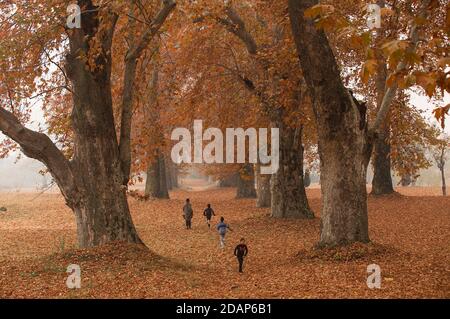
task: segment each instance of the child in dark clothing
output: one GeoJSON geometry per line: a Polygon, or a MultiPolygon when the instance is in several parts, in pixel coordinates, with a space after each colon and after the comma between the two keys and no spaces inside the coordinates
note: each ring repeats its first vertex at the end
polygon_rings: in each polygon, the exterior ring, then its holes
{"type": "Polygon", "coordinates": [[[243,238],[241,238],[240,243],[235,247],[234,254],[237,257],[239,265],[239,272],[242,273],[243,271],[243,264],[244,258],[248,253],[248,249],[245,243],[245,239],[243,238]]]}
{"type": "Polygon", "coordinates": [[[192,229],[192,225],[193,211],[189,198],[185,200],[187,201],[183,207],[183,217],[185,220],[186,225],[186,229],[192,229]]]}
{"type": "Polygon", "coordinates": [[[210,228],[210,223],[212,216],[215,216],[214,210],[212,209],[210,204],[207,204],[207,208],[204,210],[203,214],[206,218],[206,223],[207,221],[208,228],[210,228]]]}

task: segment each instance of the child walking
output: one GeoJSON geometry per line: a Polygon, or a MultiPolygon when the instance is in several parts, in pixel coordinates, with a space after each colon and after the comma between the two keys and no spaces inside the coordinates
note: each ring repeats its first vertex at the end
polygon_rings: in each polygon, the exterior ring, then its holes
{"type": "Polygon", "coordinates": [[[185,200],[187,201],[183,207],[183,216],[185,220],[186,228],[187,229],[192,229],[192,225],[193,211],[189,198],[185,200]]]}
{"type": "Polygon", "coordinates": [[[239,244],[235,247],[234,254],[237,257],[239,265],[239,272],[242,273],[243,271],[243,267],[244,257],[247,256],[248,252],[248,249],[245,243],[245,239],[243,238],[240,239],[240,244],[239,244]]]}
{"type": "Polygon", "coordinates": [[[214,210],[212,209],[210,204],[207,204],[207,208],[204,210],[203,215],[205,216],[208,227],[209,229],[210,227],[210,223],[212,216],[215,216],[214,210]]]}
{"type": "Polygon", "coordinates": [[[217,226],[217,228],[220,238],[220,247],[223,248],[225,247],[225,237],[227,230],[233,231],[232,230],[229,226],[229,225],[224,222],[224,217],[222,217],[220,218],[220,222],[217,226]]]}

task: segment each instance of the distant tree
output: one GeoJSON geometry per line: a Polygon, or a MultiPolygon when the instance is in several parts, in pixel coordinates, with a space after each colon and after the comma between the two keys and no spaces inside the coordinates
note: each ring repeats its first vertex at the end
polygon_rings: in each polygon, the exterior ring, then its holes
{"type": "Polygon", "coordinates": [[[437,166],[440,171],[441,175],[442,191],[442,195],[446,197],[446,191],[445,168],[445,164],[450,146],[450,137],[442,133],[442,137],[438,138],[438,143],[431,148],[433,158],[437,166]]]}
{"type": "Polygon", "coordinates": [[[237,189],[236,198],[256,198],[255,179],[255,175],[253,165],[249,163],[245,163],[247,164],[243,164],[239,172],[237,184],[237,189]]]}
{"type": "Polygon", "coordinates": [[[311,183],[311,180],[309,170],[305,170],[304,177],[303,176],[304,184],[305,187],[309,187],[311,183]]]}

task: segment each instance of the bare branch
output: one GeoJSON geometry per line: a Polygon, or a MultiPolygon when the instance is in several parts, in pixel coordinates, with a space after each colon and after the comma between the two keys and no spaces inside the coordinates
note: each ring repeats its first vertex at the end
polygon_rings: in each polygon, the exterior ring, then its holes
{"type": "Polygon", "coordinates": [[[46,165],[61,190],[69,206],[72,207],[77,204],[79,198],[75,181],[70,164],[63,154],[55,145],[48,136],[42,133],[36,132],[25,127],[21,124],[15,115],[1,107],[0,109],[0,130],[6,135],[20,145],[23,152],[26,156],[36,159],[46,165]]]}
{"type": "Polygon", "coordinates": [[[257,53],[257,45],[252,35],[247,30],[244,22],[238,14],[234,9],[228,6],[225,10],[226,16],[227,14],[228,19],[224,19],[219,17],[215,19],[227,28],[227,30],[237,36],[245,45],[249,54],[254,55],[257,53]]]}

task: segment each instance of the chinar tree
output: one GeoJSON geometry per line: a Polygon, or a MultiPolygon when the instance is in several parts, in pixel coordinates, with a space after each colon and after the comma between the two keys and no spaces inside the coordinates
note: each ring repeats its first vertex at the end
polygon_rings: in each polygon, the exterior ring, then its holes
{"type": "MultiPolygon", "coordinates": [[[[433,18],[445,16],[445,8],[436,1],[413,1],[407,40],[397,40],[387,39],[383,47],[388,56],[389,74],[384,94],[373,123],[367,122],[365,105],[356,100],[344,85],[332,47],[322,26],[339,31],[352,30],[350,22],[337,18],[335,12],[330,5],[319,5],[317,0],[289,0],[288,4],[290,21],[302,72],[312,99],[316,125],[318,129],[318,142],[320,161],[322,202],[320,246],[346,245],[355,242],[369,242],[366,178],[366,174],[374,139],[379,133],[388,113],[391,102],[395,96],[398,86],[416,85],[424,87],[426,93],[432,95],[439,86],[444,90],[450,89],[445,85],[445,68],[431,62],[432,76],[412,67],[420,61],[427,61],[422,50],[418,50],[420,35],[443,39],[448,26],[431,32],[426,26],[431,27],[426,22],[433,11],[433,18]],[[433,84],[430,88],[424,79],[433,84]],[[442,76],[444,81],[438,81],[442,76]]],[[[373,50],[370,46],[370,33],[365,32],[360,37],[354,36],[356,42],[366,43],[367,61],[364,66],[370,74],[374,73],[376,64],[373,58],[373,50]]],[[[441,47],[435,56],[441,56],[447,50],[441,47]]]]}
{"type": "MultiPolygon", "coordinates": [[[[127,186],[130,176],[131,154],[130,148],[133,90],[138,60],[175,7],[175,1],[163,0],[152,19],[143,14],[138,17],[140,10],[147,11],[135,5],[116,1],[95,5],[91,0],[79,0],[77,4],[81,10],[80,28],[62,28],[61,24],[67,8],[57,2],[43,5],[42,1],[30,1],[17,1],[14,6],[3,5],[6,13],[0,17],[5,35],[2,39],[0,64],[3,70],[0,87],[8,87],[16,66],[25,71],[22,78],[31,73],[42,77],[45,73],[42,64],[44,54],[65,47],[65,67],[63,68],[47,55],[48,60],[59,66],[67,81],[66,88],[70,90],[73,106],[70,117],[70,124],[73,135],[73,154],[69,159],[47,135],[26,128],[20,120],[20,113],[11,102],[9,109],[0,107],[0,131],[19,144],[24,154],[45,164],[58,186],[68,205],[75,213],[79,246],[88,247],[114,241],[141,243],[130,215],[126,194],[127,186]],[[129,18],[127,23],[131,32],[127,37],[128,48],[124,47],[122,58],[124,66],[123,86],[119,137],[117,137],[113,113],[111,72],[112,68],[112,56],[121,52],[112,52],[114,36],[120,16],[124,11],[129,18]],[[141,21],[145,20],[141,32],[136,32],[135,20],[141,21]],[[14,45],[21,46],[18,50],[14,45]]],[[[16,92],[28,84],[37,82],[33,80],[27,83],[16,80],[16,92]]]]}

